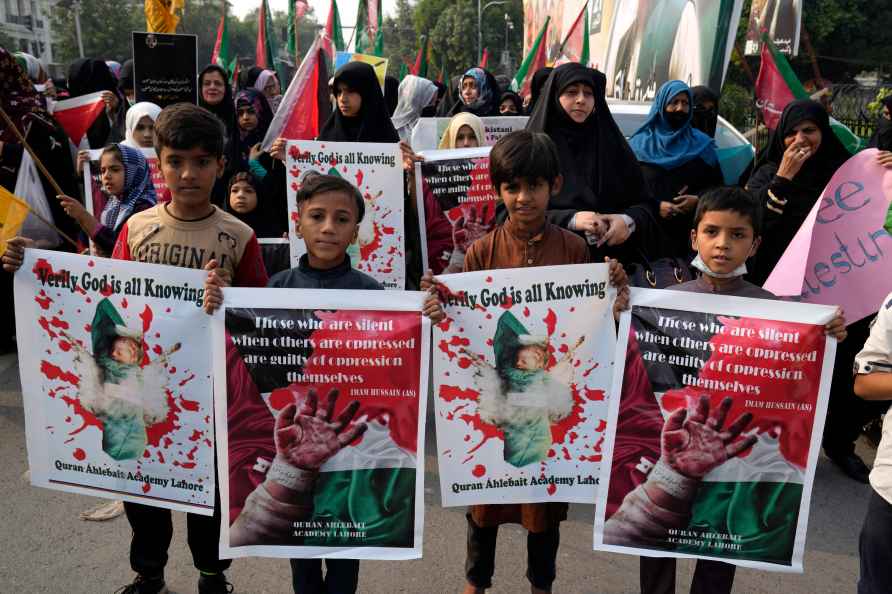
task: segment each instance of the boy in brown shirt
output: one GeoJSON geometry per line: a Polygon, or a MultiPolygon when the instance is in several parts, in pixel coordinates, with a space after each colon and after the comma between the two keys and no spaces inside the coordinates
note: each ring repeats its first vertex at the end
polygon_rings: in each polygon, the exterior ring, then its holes
{"type": "MultiPolygon", "coordinates": [[[[504,203],[508,214],[507,220],[472,245],[465,256],[464,272],[485,270],[589,263],[589,250],[585,240],[574,233],[547,222],[546,213],[550,197],[559,194],[562,185],[557,148],[547,135],[519,130],[500,139],[490,152],[490,176],[493,187],[504,203]]],[[[519,523],[527,529],[528,568],[526,573],[533,594],[549,593],[556,574],[555,562],[559,543],[559,523],[567,518],[567,503],[532,503],[504,505],[475,505],[469,507],[465,594],[482,594],[492,583],[498,526],[505,523],[519,523]]],[[[628,300],[627,280],[621,264],[609,259],[610,283],[620,289],[615,309],[624,309],[628,300]]],[[[422,280],[422,291],[435,282],[429,270],[422,280]]]]}

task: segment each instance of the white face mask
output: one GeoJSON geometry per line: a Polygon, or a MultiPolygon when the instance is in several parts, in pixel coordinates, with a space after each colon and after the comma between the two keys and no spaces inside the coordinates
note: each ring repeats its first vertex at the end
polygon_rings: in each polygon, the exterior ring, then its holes
{"type": "Polygon", "coordinates": [[[743,263],[733,271],[729,273],[716,273],[709,269],[698,253],[697,255],[691,263],[692,266],[708,276],[715,278],[726,279],[739,277],[745,275],[747,272],[747,268],[745,263],[743,263]]]}

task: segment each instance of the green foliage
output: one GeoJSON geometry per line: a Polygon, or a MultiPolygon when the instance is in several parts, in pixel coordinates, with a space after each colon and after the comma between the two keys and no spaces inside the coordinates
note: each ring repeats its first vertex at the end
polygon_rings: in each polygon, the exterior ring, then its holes
{"type": "MultiPolygon", "coordinates": [[[[85,56],[122,62],[131,56],[131,31],[144,31],[146,27],[142,0],[121,0],[117,2],[108,2],[104,0],[81,0],[80,19],[85,56]]],[[[52,8],[51,22],[58,44],[59,52],[55,59],[66,65],[79,57],[75,21],[75,13],[70,2],[60,2],[52,8]]]]}
{"type": "Polygon", "coordinates": [[[398,77],[403,63],[414,64],[414,60],[417,53],[421,38],[416,32],[414,20],[414,9],[408,0],[397,0],[396,9],[394,16],[386,16],[383,23],[384,39],[384,56],[389,57],[388,74],[398,77]]]}
{"type": "Polygon", "coordinates": [[[892,88],[885,87],[879,89],[876,95],[875,100],[867,104],[867,109],[870,116],[875,118],[879,117],[883,107],[882,101],[887,97],[892,96],[892,88]]]}
{"type": "Polygon", "coordinates": [[[720,99],[720,114],[739,130],[745,130],[747,116],[751,115],[753,110],[753,93],[751,89],[732,82],[726,82],[723,87],[720,99]]]}

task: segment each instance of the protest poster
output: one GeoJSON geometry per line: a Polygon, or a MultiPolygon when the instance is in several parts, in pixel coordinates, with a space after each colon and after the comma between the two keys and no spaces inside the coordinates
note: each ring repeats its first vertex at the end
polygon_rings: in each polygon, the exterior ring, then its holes
{"type": "Polygon", "coordinates": [[[445,507],[474,504],[556,502],[593,502],[596,491],[603,438],[606,428],[606,395],[609,387],[615,336],[612,308],[616,292],[609,284],[607,264],[593,264],[482,271],[436,277],[442,283],[440,295],[448,318],[435,326],[433,357],[434,400],[442,502],[445,507]]]}
{"type": "MultiPolygon", "coordinates": [[[[447,117],[441,117],[427,118],[419,118],[412,132],[411,145],[415,152],[437,149],[444,133],[451,119],[447,117]]],[[[484,127],[484,132],[486,136],[484,144],[491,147],[502,137],[512,132],[525,129],[528,120],[528,116],[481,117],[484,127]]]]}
{"type": "Polygon", "coordinates": [[[30,249],[14,279],[15,315],[31,484],[57,490],[126,501],[206,515],[213,513],[215,484],[211,389],[210,318],[201,308],[205,275],[203,271],[30,249]]]}
{"type": "Polygon", "coordinates": [[[225,289],[224,304],[214,315],[213,330],[218,469],[221,479],[220,495],[224,518],[220,551],[222,557],[263,556],[295,558],[326,557],[365,559],[408,559],[421,557],[424,516],[423,466],[430,322],[420,313],[425,294],[416,292],[266,289],[225,289]]]}
{"type": "Polygon", "coordinates": [[[490,231],[495,224],[495,211],[499,199],[493,190],[489,174],[489,154],[491,146],[469,149],[423,151],[424,160],[415,164],[416,195],[418,199],[419,222],[421,237],[422,261],[436,274],[448,274],[462,271],[464,256],[472,243],[490,231]]]}
{"type": "Polygon", "coordinates": [[[292,265],[297,266],[306,249],[303,239],[298,236],[299,214],[297,204],[297,194],[306,175],[311,172],[338,176],[347,180],[359,189],[365,204],[365,214],[360,226],[356,242],[347,249],[354,267],[372,276],[388,289],[403,289],[405,284],[405,244],[402,155],[397,143],[358,143],[299,141],[289,141],[287,147],[289,231],[292,265]]]}
{"type": "Polygon", "coordinates": [[[850,324],[875,313],[892,289],[892,277],[886,253],[892,254],[892,238],[883,228],[892,198],[892,172],[876,162],[877,149],[867,149],[853,156],[835,173],[764,284],[764,288],[780,296],[791,296],[800,302],[842,306],[846,314],[846,321],[850,324]]]}
{"type": "Polygon", "coordinates": [[[707,558],[759,569],[801,572],[811,492],[827,407],[836,342],[824,334],[824,326],[836,315],[833,307],[677,291],[632,288],[631,309],[621,315],[616,353],[613,379],[599,491],[595,508],[594,549],[655,557],[707,558]]]}
{"type": "Polygon", "coordinates": [[[343,66],[349,62],[355,61],[367,63],[372,66],[377,77],[383,93],[385,86],[385,79],[389,62],[388,58],[383,58],[379,56],[348,52],[338,51],[335,55],[334,71],[336,72],[343,66]]]}
{"type": "Polygon", "coordinates": [[[802,9],[802,0],[752,0],[744,52],[747,56],[760,55],[762,34],[765,33],[781,53],[794,56],[798,54],[801,27],[802,9]]]}
{"type": "Polygon", "coordinates": [[[198,95],[197,80],[197,35],[156,33],[132,32],[133,64],[135,96],[137,102],[145,101],[157,104],[163,108],[174,103],[185,102],[197,104],[198,95]]]}
{"type": "MultiPolygon", "coordinates": [[[[108,198],[103,189],[101,178],[100,158],[103,150],[88,150],[90,160],[84,164],[83,173],[83,180],[85,196],[85,207],[87,211],[98,219],[104,208],[108,198]]],[[[151,148],[138,148],[143,154],[147,162],[158,202],[164,201],[163,197],[167,196],[167,185],[162,174],[155,149],[151,148]]]]}

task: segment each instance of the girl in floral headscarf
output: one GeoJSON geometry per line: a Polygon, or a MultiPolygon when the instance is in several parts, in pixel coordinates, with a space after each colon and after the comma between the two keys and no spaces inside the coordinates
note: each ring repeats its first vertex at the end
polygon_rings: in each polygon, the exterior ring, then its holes
{"type": "Polygon", "coordinates": [[[458,89],[459,95],[459,100],[455,105],[449,115],[454,115],[461,112],[469,112],[480,117],[499,116],[499,104],[500,94],[498,85],[493,75],[482,68],[475,67],[466,71],[460,80],[458,89]]]}
{"type": "Polygon", "coordinates": [[[109,255],[113,250],[119,231],[130,216],[155,205],[157,200],[148,165],[141,151],[123,144],[115,144],[105,148],[100,157],[100,177],[102,184],[102,190],[107,200],[98,218],[88,212],[80,202],[68,196],[58,196],[67,214],[75,220],[83,231],[92,239],[97,251],[101,255],[109,255]]]}
{"type": "Polygon", "coordinates": [[[252,171],[261,178],[265,176],[265,172],[256,171],[256,166],[250,166],[249,162],[252,160],[256,161],[260,155],[260,149],[259,145],[265,136],[273,118],[273,113],[268,101],[262,92],[252,88],[247,88],[238,92],[235,99],[239,139],[238,150],[238,156],[243,164],[251,167],[252,171]]]}

